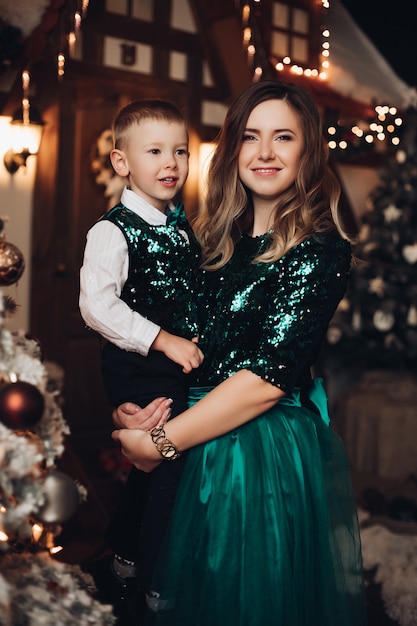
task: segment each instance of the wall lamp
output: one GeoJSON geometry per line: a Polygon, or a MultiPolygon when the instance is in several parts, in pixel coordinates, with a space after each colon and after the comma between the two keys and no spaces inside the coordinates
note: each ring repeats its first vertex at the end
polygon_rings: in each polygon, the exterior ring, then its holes
{"type": "Polygon", "coordinates": [[[10,124],[9,131],[10,129],[11,146],[4,156],[4,164],[7,170],[11,174],[16,173],[20,167],[25,166],[27,160],[30,155],[36,155],[38,152],[43,131],[44,123],[38,111],[29,105],[29,102],[24,98],[22,102],[23,106],[15,112],[10,124]]]}

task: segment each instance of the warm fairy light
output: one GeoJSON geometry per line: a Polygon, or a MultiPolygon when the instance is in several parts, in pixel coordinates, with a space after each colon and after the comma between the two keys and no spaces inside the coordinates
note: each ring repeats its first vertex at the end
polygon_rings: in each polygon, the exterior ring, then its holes
{"type": "Polygon", "coordinates": [[[28,71],[26,70],[25,69],[22,73],[22,87],[24,92],[28,92],[27,91],[29,87],[30,79],[30,75],[28,71]]]}
{"type": "Polygon", "coordinates": [[[250,28],[248,27],[244,29],[243,36],[243,43],[246,45],[248,45],[250,41],[252,36],[252,32],[250,28]]]}
{"type": "MultiPolygon", "coordinates": [[[[5,531],[4,532],[2,521],[0,517],[0,542],[4,542],[8,541],[9,537],[5,531]]],[[[6,511],[6,507],[3,506],[5,505],[1,505],[0,507],[0,511],[3,515],[6,511]]]]}
{"type": "Polygon", "coordinates": [[[73,56],[76,42],[76,36],[75,32],[70,32],[68,36],[68,40],[70,56],[71,57],[73,56]]]}
{"type": "Polygon", "coordinates": [[[81,25],[81,16],[79,12],[76,12],[74,18],[74,25],[75,31],[77,34],[80,29],[81,25]]]}
{"type": "Polygon", "coordinates": [[[88,8],[89,4],[89,0],[83,0],[82,3],[82,11],[83,15],[85,14],[88,8]]]}
{"type": "MultiPolygon", "coordinates": [[[[358,144],[358,139],[372,145],[377,140],[382,141],[386,140],[387,134],[393,134],[396,127],[401,126],[403,120],[399,117],[392,119],[397,113],[397,108],[379,104],[375,109],[376,117],[370,124],[364,120],[351,124],[350,133],[348,128],[341,129],[346,137],[341,140],[337,138],[339,131],[336,127],[328,127],[328,136],[334,138],[328,142],[329,149],[347,150],[351,141],[350,136],[355,136],[354,143],[358,144]]],[[[319,68],[303,67],[293,62],[290,56],[286,56],[279,60],[274,60],[274,67],[277,72],[289,72],[294,75],[301,76],[322,81],[327,81],[329,71],[331,67],[331,51],[330,30],[326,27],[321,32],[321,39],[320,61],[319,68]]],[[[252,20],[257,18],[251,14],[252,5],[246,0],[242,8],[242,25],[243,41],[252,67],[256,53],[256,46],[250,44],[254,35],[253,30],[256,26],[252,20]]],[[[262,67],[256,67],[253,71],[255,80],[259,79],[263,72],[262,67]]],[[[327,10],[330,6],[330,0],[321,0],[322,8],[327,10]]],[[[401,142],[398,137],[390,136],[390,141],[395,145],[401,142]]],[[[261,0],[253,0],[254,3],[261,0]]]]}
{"type": "Polygon", "coordinates": [[[61,546],[55,546],[50,549],[50,554],[52,555],[56,554],[61,551],[62,551],[63,547],[61,546]]]}
{"type": "Polygon", "coordinates": [[[24,124],[29,125],[30,123],[30,103],[28,97],[28,92],[30,81],[30,75],[28,71],[24,70],[21,77],[22,79],[22,89],[23,93],[22,104],[22,120],[24,124]]]}
{"type": "Polygon", "coordinates": [[[243,6],[242,13],[242,19],[245,25],[248,21],[250,16],[250,6],[247,4],[243,6]]]}
{"type": "Polygon", "coordinates": [[[40,539],[43,533],[43,526],[40,524],[36,523],[32,525],[32,538],[35,543],[37,543],[40,539]]]}
{"type": "Polygon", "coordinates": [[[17,376],[15,372],[10,372],[9,375],[10,382],[17,382],[18,379],[17,376]]]}
{"type": "Polygon", "coordinates": [[[64,54],[60,53],[59,52],[57,60],[58,62],[58,76],[63,76],[65,71],[65,58],[64,54]]]}

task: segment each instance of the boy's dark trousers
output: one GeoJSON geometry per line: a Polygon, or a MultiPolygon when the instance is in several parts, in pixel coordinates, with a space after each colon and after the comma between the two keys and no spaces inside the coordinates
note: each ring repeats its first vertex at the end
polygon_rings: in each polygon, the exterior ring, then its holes
{"type": "MultiPolygon", "coordinates": [[[[163,461],[152,473],[145,473],[132,467],[119,502],[107,530],[105,539],[110,548],[121,557],[137,564],[139,572],[139,583],[146,592],[150,590],[152,573],[173,506],[186,455],[184,454],[174,461],[163,461]]],[[[135,403],[143,407],[157,397],[170,397],[173,401],[171,408],[173,417],[187,409],[189,376],[183,373],[181,366],[171,361],[162,352],[150,351],[147,357],[121,350],[108,342],[102,350],[102,372],[104,384],[110,404],[115,407],[127,401],[135,403]]]]}

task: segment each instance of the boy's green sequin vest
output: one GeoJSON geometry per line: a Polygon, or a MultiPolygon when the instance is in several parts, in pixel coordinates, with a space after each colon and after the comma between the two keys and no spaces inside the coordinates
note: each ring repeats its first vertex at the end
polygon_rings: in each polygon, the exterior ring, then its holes
{"type": "Polygon", "coordinates": [[[166,225],[151,225],[120,203],[101,218],[109,221],[120,228],[127,242],[129,257],[129,269],[128,276],[120,297],[132,309],[155,323],[168,332],[188,338],[198,335],[197,310],[197,283],[199,259],[199,247],[185,218],[181,220],[181,230],[188,232],[189,244],[175,227],[166,225]]]}

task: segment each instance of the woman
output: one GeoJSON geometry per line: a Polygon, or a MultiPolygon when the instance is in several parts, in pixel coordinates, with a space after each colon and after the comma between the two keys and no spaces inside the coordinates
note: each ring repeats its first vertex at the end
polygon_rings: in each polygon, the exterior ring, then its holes
{"type": "MultiPolygon", "coordinates": [[[[357,626],[365,623],[364,589],[358,523],[344,446],[330,427],[322,380],[311,380],[310,371],[329,322],[345,290],[351,262],[351,247],[341,228],[337,212],[339,186],[327,166],[327,153],[317,109],[309,94],[298,86],[263,80],[248,87],[229,108],[210,167],[206,207],[193,226],[203,251],[200,344],[205,357],[190,397],[190,408],[164,425],[150,431],[121,429],[114,433],[128,459],[138,468],[149,472],[165,458],[189,451],[154,580],[157,601],[150,602],[149,623],[173,626],[357,626]]],[[[131,427],[141,413],[130,415],[131,406],[120,407],[115,422],[131,427]]]]}

